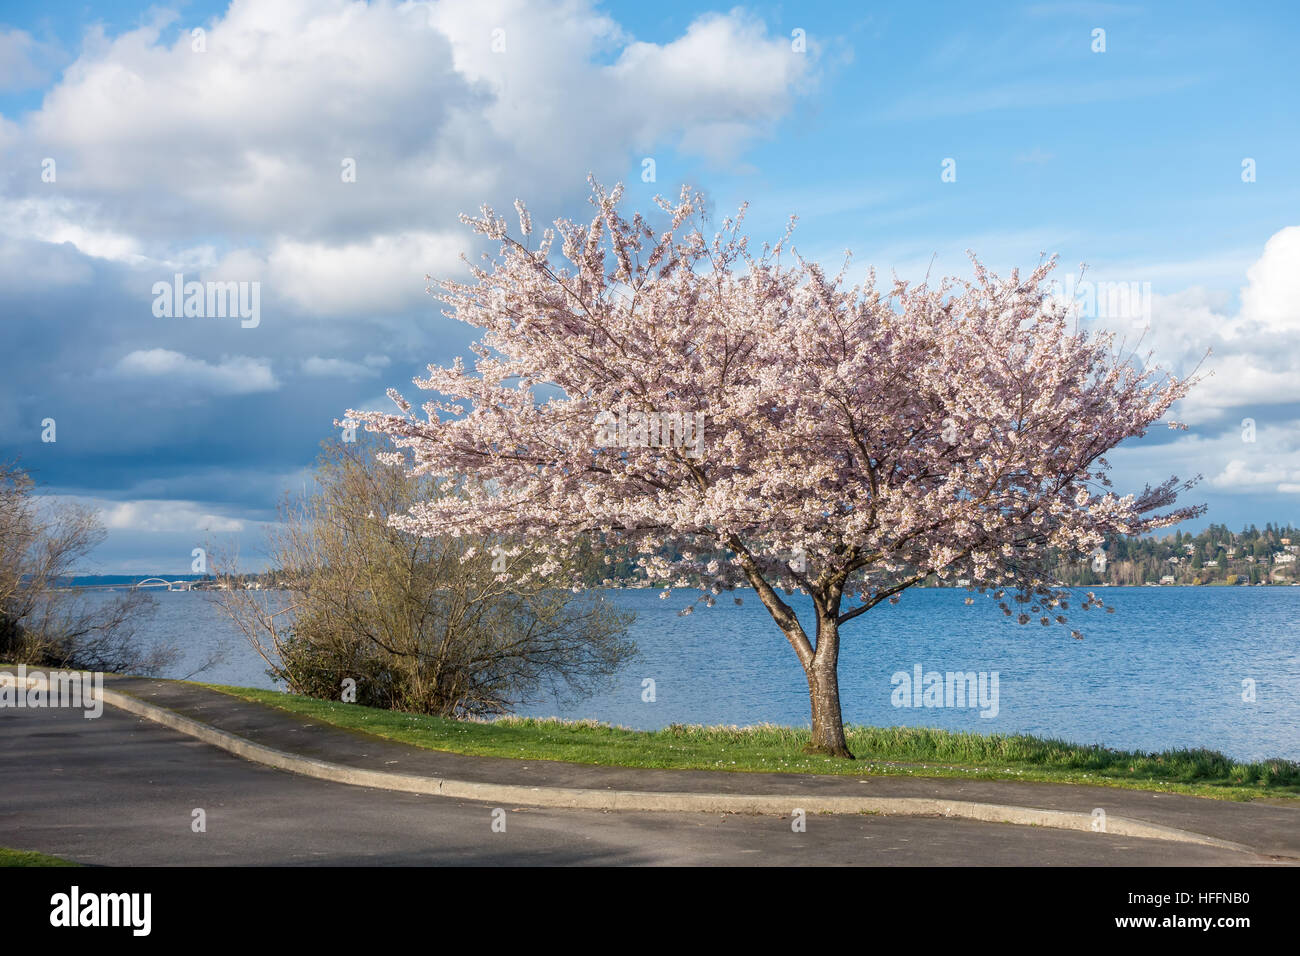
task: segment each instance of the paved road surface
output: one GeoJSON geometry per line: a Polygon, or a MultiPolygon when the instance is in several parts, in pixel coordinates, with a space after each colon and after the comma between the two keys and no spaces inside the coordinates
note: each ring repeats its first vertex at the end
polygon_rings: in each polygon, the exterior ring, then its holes
{"type": "Polygon", "coordinates": [[[1270,863],[1266,858],[1208,847],[1087,833],[943,819],[813,815],[804,833],[793,833],[789,817],[545,810],[505,807],[506,833],[492,833],[492,805],[368,789],[314,780],[258,766],[148,721],[108,708],[97,721],[66,709],[0,711],[0,845],[47,852],[89,864],[124,865],[280,864],[385,865],[527,864],[608,864],[1143,865],[1180,866],[1270,863]],[[205,809],[207,833],[191,832],[192,810],[205,809]]]}

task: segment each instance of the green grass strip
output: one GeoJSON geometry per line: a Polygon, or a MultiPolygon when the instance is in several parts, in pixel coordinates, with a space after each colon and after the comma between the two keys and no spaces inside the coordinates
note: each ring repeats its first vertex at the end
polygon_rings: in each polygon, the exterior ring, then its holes
{"type": "Polygon", "coordinates": [[[1277,759],[1243,764],[1206,749],[1169,750],[1157,753],[1129,752],[1025,735],[979,734],[927,728],[849,726],[846,732],[850,748],[859,759],[848,761],[801,752],[810,739],[809,729],[766,724],[746,727],[674,725],[655,731],[638,731],[597,722],[509,717],[489,721],[459,720],[371,708],[251,688],[204,685],[231,695],[345,728],[428,749],[461,754],[640,768],[806,773],[857,776],[880,775],[1026,781],[1102,785],[1243,800],[1265,797],[1300,799],[1300,762],[1277,759]]]}
{"type": "Polygon", "coordinates": [[[0,867],[74,867],[82,865],[64,859],[34,851],[24,851],[0,847],[0,867]]]}

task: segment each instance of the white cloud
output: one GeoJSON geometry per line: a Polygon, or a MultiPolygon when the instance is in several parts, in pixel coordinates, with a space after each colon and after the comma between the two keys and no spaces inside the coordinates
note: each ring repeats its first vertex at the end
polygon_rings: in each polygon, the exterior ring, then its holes
{"type": "Polygon", "coordinates": [[[140,381],[165,381],[177,387],[203,393],[237,395],[276,390],[280,386],[272,372],[269,360],[240,356],[226,356],[216,363],[210,363],[171,350],[157,348],[130,352],[115,364],[112,375],[121,379],[140,381]]]}
{"type": "Polygon", "coordinates": [[[246,527],[243,521],[206,512],[193,502],[167,500],[142,500],[106,503],[99,508],[99,516],[105,527],[111,530],[125,530],[155,532],[179,532],[192,531],[221,532],[240,532],[246,527]]]}
{"type": "Polygon", "coordinates": [[[640,108],[634,116],[641,133],[639,145],[648,148],[667,131],[681,126],[680,145],[693,152],[723,160],[734,155],[746,141],[768,130],[773,120],[788,110],[793,92],[806,80],[808,55],[793,52],[790,37],[769,37],[763,25],[735,10],[726,15],[707,14],[694,21],[683,36],[665,45],[640,42],[628,45],[607,73],[618,82],[625,101],[640,99],[640,108]]]}
{"type": "Polygon", "coordinates": [[[1211,485],[1222,490],[1251,493],[1270,489],[1274,486],[1280,491],[1291,482],[1300,479],[1300,461],[1293,467],[1282,466],[1268,459],[1258,462],[1250,462],[1237,458],[1230,460],[1220,473],[1209,480],[1211,485]]]}
{"type": "MultiPolygon", "coordinates": [[[[46,507],[71,504],[92,509],[106,529],[113,531],[158,532],[203,532],[222,533],[243,531],[250,523],[243,520],[219,514],[196,501],[152,499],[112,500],[98,497],[79,495],[51,494],[41,496],[39,502],[46,507]]],[[[265,525],[265,522],[251,522],[255,525],[265,525]]]]}
{"type": "Polygon", "coordinates": [[[139,263],[145,261],[139,241],[131,236],[103,224],[91,209],[66,197],[56,196],[22,199],[0,204],[0,234],[14,238],[31,239],[53,244],[70,243],[85,255],[127,263],[139,263]]]}
{"type": "Polygon", "coordinates": [[[1232,409],[1251,411],[1274,405],[1300,402],[1300,363],[1293,355],[1281,356],[1265,355],[1242,352],[1237,354],[1211,355],[1204,364],[1213,374],[1200,383],[1182,403],[1177,414],[1181,420],[1196,424],[1217,419],[1232,409]],[[1267,367],[1276,363],[1284,367],[1277,369],[1267,367]]]}
{"type": "MultiPolygon", "coordinates": [[[[312,242],[280,241],[274,246],[265,262],[251,266],[271,292],[313,314],[334,315],[399,311],[427,298],[425,275],[444,275],[457,269],[464,242],[463,235],[437,235],[426,232],[376,236],[364,241],[339,244],[312,242]]],[[[233,263],[227,261],[220,271],[232,272],[233,263]]]]}
{"type": "Polygon", "coordinates": [[[315,377],[340,378],[351,380],[373,377],[390,364],[389,360],[386,356],[368,355],[360,362],[336,358],[326,358],[313,356],[305,360],[302,365],[303,374],[315,377]]]}
{"type": "Polygon", "coordinates": [[[205,227],[306,242],[415,231],[488,201],[579,191],[588,170],[630,169],[631,152],[671,142],[696,153],[725,160],[750,139],[767,134],[810,74],[813,54],[793,54],[788,37],[769,35],[761,23],[738,12],[700,16],[678,39],[662,44],[635,41],[588,0],[445,0],[430,4],[323,0],[275,3],[238,0],[207,26],[204,52],[194,52],[189,32],[163,13],[136,29],[111,38],[92,32],[82,53],[19,129],[30,151],[56,156],[67,197],[131,235],[161,240],[205,227]],[[342,163],[356,163],[356,182],[343,182],[342,163]],[[493,52],[494,30],[503,30],[504,49],[493,52]]]}
{"type": "MultiPolygon", "coordinates": [[[[1208,374],[1174,410],[1175,418],[1193,425],[1214,422],[1227,417],[1256,417],[1266,408],[1300,402],[1300,226],[1284,228],[1268,240],[1261,255],[1246,270],[1247,282],[1240,291],[1240,307],[1234,311],[1227,296],[1196,287],[1168,296],[1152,295],[1150,327],[1144,331],[1129,322],[1101,322],[1126,337],[1131,348],[1141,334],[1140,351],[1152,350],[1154,363],[1184,377],[1196,369],[1208,374]]],[[[1091,277],[1096,281],[1154,282],[1140,267],[1091,277]]]]}
{"type": "Polygon", "coordinates": [[[194,50],[189,24],[155,8],[140,27],[111,37],[96,26],[39,107],[15,124],[0,118],[0,141],[18,168],[36,169],[46,155],[57,159],[57,184],[31,176],[0,179],[0,235],[75,245],[82,253],[169,275],[181,267],[264,281],[267,297],[317,315],[396,313],[424,302],[424,276],[459,273],[459,255],[473,240],[455,217],[488,201],[505,209],[515,197],[531,200],[539,217],[555,214],[584,193],[589,170],[608,178],[640,175],[640,157],[665,146],[726,162],[751,140],[769,134],[811,77],[817,52],[793,53],[788,36],[774,35],[742,11],[702,15],[668,43],[638,42],[590,0],[445,0],[433,3],[335,0],[237,1],[207,24],[203,52],[194,50]]]}
{"type": "Polygon", "coordinates": [[[1300,334],[1300,226],[1291,226],[1280,231],[1270,238],[1261,257],[1247,272],[1249,283],[1242,291],[1242,314],[1244,318],[1255,321],[1267,331],[1288,334],[1300,334]]]}
{"type": "Polygon", "coordinates": [[[1174,473],[1184,480],[1202,473],[1208,486],[1221,493],[1235,495],[1255,495],[1269,493],[1294,493],[1300,489],[1300,420],[1289,419],[1270,423],[1233,423],[1217,428],[1203,426],[1181,434],[1170,442],[1123,445],[1107,456],[1115,467],[1116,487],[1140,487],[1143,482],[1174,473]]]}

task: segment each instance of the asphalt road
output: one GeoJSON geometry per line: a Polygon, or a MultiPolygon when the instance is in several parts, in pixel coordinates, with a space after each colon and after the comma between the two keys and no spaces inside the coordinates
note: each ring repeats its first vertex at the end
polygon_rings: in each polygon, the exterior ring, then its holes
{"type": "Polygon", "coordinates": [[[255,765],[155,724],[107,707],[101,719],[87,720],[76,710],[0,710],[0,846],[43,851],[87,864],[116,865],[785,865],[789,864],[944,865],[1237,865],[1269,862],[1266,858],[1203,846],[1089,833],[945,819],[863,816],[809,816],[803,833],[792,832],[790,817],[555,810],[504,807],[505,832],[493,832],[493,806],[475,802],[368,789],[314,780],[255,765]],[[206,833],[193,831],[194,809],[205,811],[206,833]]]}

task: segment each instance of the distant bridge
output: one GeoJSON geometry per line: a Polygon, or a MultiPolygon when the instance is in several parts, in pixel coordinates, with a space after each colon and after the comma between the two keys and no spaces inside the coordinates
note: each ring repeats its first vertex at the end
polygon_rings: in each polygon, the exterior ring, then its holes
{"type": "Polygon", "coordinates": [[[159,577],[153,577],[144,579],[133,584],[125,582],[106,584],[81,584],[60,586],[57,590],[73,590],[77,591],[94,590],[112,591],[123,590],[135,590],[145,588],[165,588],[170,591],[204,590],[221,586],[210,580],[180,580],[172,581],[159,577]]]}
{"type": "Polygon", "coordinates": [[[67,585],[57,589],[62,590],[103,590],[108,591],[164,588],[170,591],[216,590],[243,589],[261,590],[265,588],[257,581],[241,585],[209,578],[193,580],[177,580],[171,581],[157,576],[143,579],[134,583],[89,584],[67,585]]]}
{"type": "Polygon", "coordinates": [[[131,586],[131,590],[152,587],[165,587],[170,591],[176,590],[187,591],[191,589],[194,582],[177,580],[178,581],[171,581],[158,577],[151,577],[138,582],[131,586]]]}

